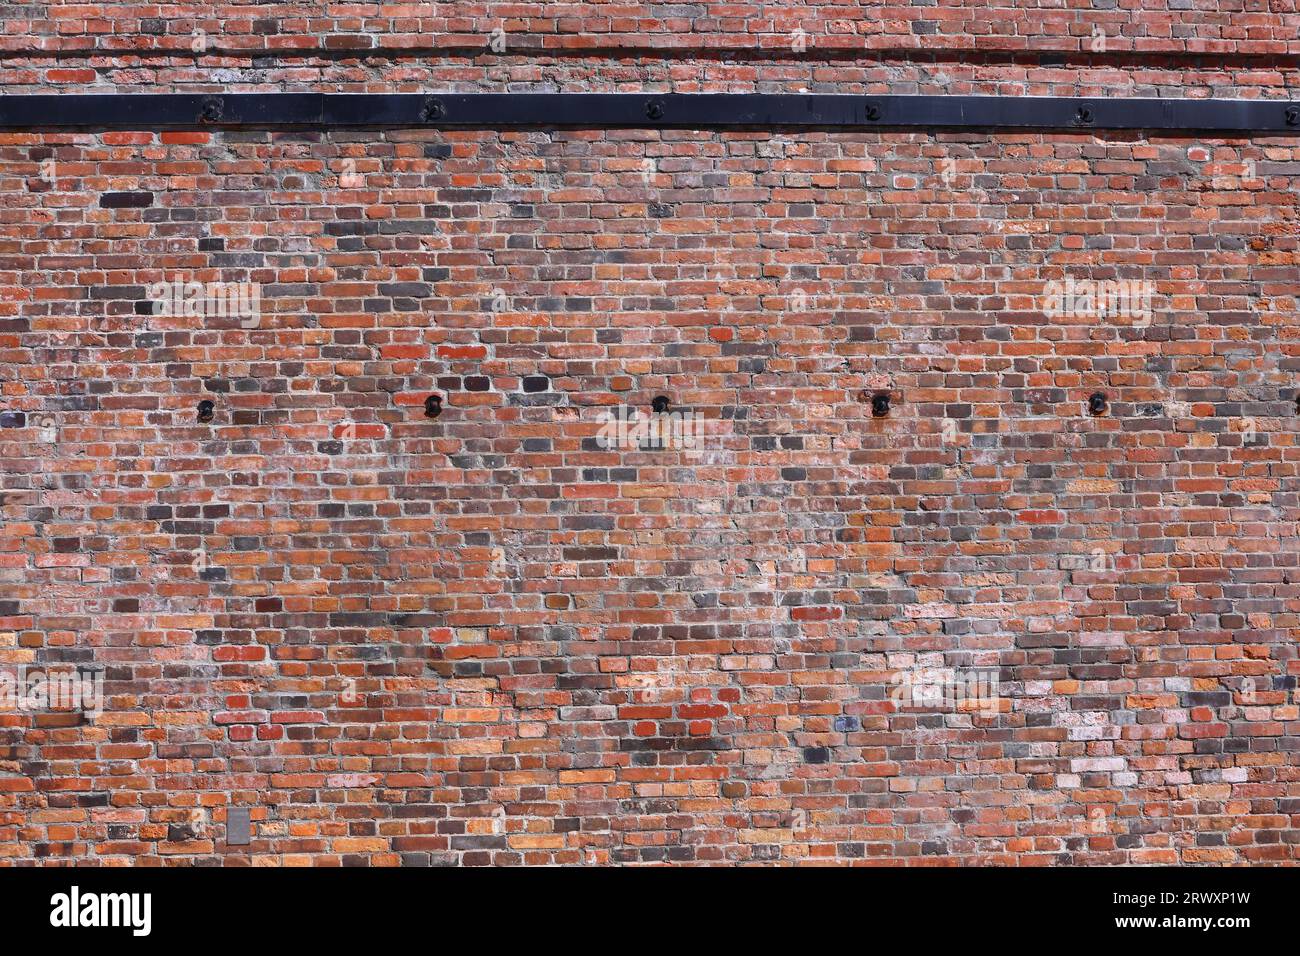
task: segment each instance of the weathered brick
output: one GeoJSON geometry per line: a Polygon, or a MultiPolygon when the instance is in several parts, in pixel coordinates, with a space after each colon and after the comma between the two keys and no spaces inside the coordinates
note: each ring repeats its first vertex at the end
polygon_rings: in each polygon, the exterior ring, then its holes
{"type": "MultiPolygon", "coordinates": [[[[1206,864],[1297,862],[1297,441],[1296,237],[1300,160],[1295,139],[1054,132],[403,129],[365,132],[133,131],[0,135],[0,414],[4,523],[0,539],[0,667],[105,666],[105,713],[7,713],[0,778],[0,860],[26,862],[436,865],[815,862],[1206,864]],[[257,315],[157,310],[155,282],[257,284],[257,315]],[[196,799],[214,811],[251,804],[256,838],[245,847],[210,839],[183,812],[196,799]],[[1151,314],[1120,305],[1118,280],[1150,284],[1151,314]],[[618,408],[661,436],[618,437],[618,408]],[[1065,281],[1079,301],[1050,308],[1065,281]]],[[[1230,0],[1156,0],[1067,18],[1038,2],[810,3],[795,7],[565,3],[563,13],[496,1],[348,14],[300,4],[116,5],[112,22],[13,6],[0,33],[4,92],[218,89],[238,65],[241,89],[500,89],[538,75],[565,89],[664,89],[720,90],[1286,97],[1297,83],[1300,13],[1230,0]],[[210,56],[195,57],[193,23],[203,22],[210,56]]]]}

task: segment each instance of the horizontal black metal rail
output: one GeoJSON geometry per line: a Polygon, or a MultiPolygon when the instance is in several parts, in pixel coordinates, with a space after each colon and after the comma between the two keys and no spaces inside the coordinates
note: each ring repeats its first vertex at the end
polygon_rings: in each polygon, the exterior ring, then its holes
{"type": "Polygon", "coordinates": [[[1300,135],[1300,103],[1277,100],[983,96],[835,95],[809,94],[486,93],[372,94],[303,93],[214,93],[206,94],[13,94],[0,96],[0,131],[259,129],[503,128],[520,127],[718,129],[723,128],[892,128],[1022,130],[1061,130],[1118,129],[1260,135],[1300,135]]]}

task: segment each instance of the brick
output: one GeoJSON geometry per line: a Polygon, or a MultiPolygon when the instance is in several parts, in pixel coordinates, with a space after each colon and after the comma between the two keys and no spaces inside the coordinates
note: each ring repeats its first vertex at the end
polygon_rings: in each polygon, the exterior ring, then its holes
{"type": "MultiPolygon", "coordinates": [[[[1054,131],[594,130],[148,131],[4,134],[0,166],[14,212],[2,220],[0,664],[103,666],[105,713],[6,713],[0,758],[0,857],[13,864],[362,865],[676,864],[1267,865],[1296,862],[1296,450],[1295,213],[1300,148],[1292,138],[1054,131]],[[155,312],[154,283],[257,283],[257,316],[155,312]],[[649,412],[660,394],[697,444],[599,443],[607,411],[649,412]],[[1151,282],[1152,314],[1121,309],[1118,281],[1151,282]],[[223,841],[226,808],[249,809],[249,843],[223,841]],[[1051,284],[1068,281],[1092,302],[1049,309],[1051,284]],[[204,835],[184,815],[197,801],[219,823],[204,835]],[[974,678],[990,671],[1001,688],[985,701],[974,678]]],[[[1160,0],[1091,11],[1108,36],[1105,55],[1084,55],[1091,27],[1035,0],[982,4],[622,5],[577,1],[559,15],[492,1],[396,16],[312,8],[309,48],[284,5],[115,4],[112,20],[19,5],[0,39],[4,92],[219,90],[237,70],[241,90],[497,89],[545,76],[547,89],[647,91],[678,74],[702,91],[936,92],[936,57],[949,92],[1101,96],[1166,94],[1285,99],[1300,50],[1300,15],[1288,4],[1160,0]],[[467,57],[499,23],[507,23],[507,53],[467,57]],[[213,51],[193,57],[191,28],[201,20],[213,51]],[[370,55],[435,45],[446,57],[370,55]]]]}

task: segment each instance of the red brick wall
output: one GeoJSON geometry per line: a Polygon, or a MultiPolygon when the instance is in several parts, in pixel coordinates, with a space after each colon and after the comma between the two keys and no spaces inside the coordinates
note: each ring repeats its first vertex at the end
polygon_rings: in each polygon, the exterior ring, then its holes
{"type": "MultiPolygon", "coordinates": [[[[106,667],[103,715],[0,712],[0,862],[350,864],[801,862],[1072,864],[1296,862],[1300,808],[1297,696],[1300,336],[1296,322],[1298,148],[1294,141],[1058,134],[598,131],[0,134],[0,668],[106,667]],[[662,395],[707,423],[698,448],[637,451],[599,446],[603,413],[662,395]],[[259,318],[152,314],[150,284],[172,278],[259,284],[259,318]],[[927,667],[997,670],[996,712],[900,706],[900,681],[927,667]],[[1052,309],[1050,282],[1150,282],[1146,315],[1052,309]],[[226,844],[228,807],[253,808],[253,843],[226,844]],[[891,414],[875,418],[866,399],[888,392],[891,414]]],[[[776,33],[768,6],[538,5],[343,6],[317,24],[284,5],[229,8],[222,45],[455,43],[503,17],[529,20],[530,43],[593,46],[580,56],[242,60],[114,57],[102,51],[146,46],[131,6],[48,5],[49,18],[4,23],[15,49],[100,49],[87,57],[16,55],[0,62],[8,89],[607,89],[955,92],[1114,90],[1139,95],[1285,96],[1294,83],[1295,15],[1225,2],[1105,12],[1174,52],[1229,40],[1232,57],[1060,61],[960,54],[1009,44],[1075,51],[1092,13],[1017,5],[825,6],[885,46],[932,44],[951,57],[851,56],[710,59],[705,48],[776,33]],[[619,60],[598,47],[632,36],[702,48],[619,60]],[[278,15],[279,34],[238,26],[278,15]],[[693,36],[671,19],[699,9],[693,36]]],[[[187,33],[184,7],[147,8],[173,35],[187,33]]]]}
{"type": "Polygon", "coordinates": [[[1115,48],[1153,52],[1289,54],[1300,52],[1300,14],[1289,0],[1115,0],[1110,10],[1090,0],[933,0],[926,2],[879,2],[875,0],[792,0],[782,3],[640,2],[484,2],[474,3],[241,3],[237,4],[112,2],[93,4],[60,3],[15,5],[0,34],[8,50],[189,50],[195,29],[205,31],[221,49],[253,51],[385,49],[465,44],[479,47],[498,26],[517,36],[521,46],[549,49],[582,49],[621,46],[667,48],[784,48],[796,27],[817,38],[816,45],[871,48],[1073,50],[1088,49],[1095,24],[1111,36],[1115,48]]]}

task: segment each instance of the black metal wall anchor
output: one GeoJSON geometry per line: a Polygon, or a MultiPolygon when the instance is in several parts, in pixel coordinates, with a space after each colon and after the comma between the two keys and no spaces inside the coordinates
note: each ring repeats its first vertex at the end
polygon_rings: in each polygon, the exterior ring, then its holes
{"type": "Polygon", "coordinates": [[[421,123],[432,123],[443,119],[446,113],[445,108],[440,100],[431,96],[425,102],[420,114],[421,123]]]}
{"type": "Polygon", "coordinates": [[[1108,406],[1108,398],[1104,393],[1098,392],[1089,396],[1088,403],[1088,409],[1090,413],[1095,416],[1104,414],[1107,410],[1108,406]]]}
{"type": "Polygon", "coordinates": [[[201,423],[207,423],[212,421],[214,417],[214,402],[210,400],[202,400],[198,403],[197,410],[197,420],[201,423]]]}
{"type": "Polygon", "coordinates": [[[221,99],[217,97],[208,97],[203,100],[199,118],[200,122],[208,124],[221,122],[223,114],[223,103],[221,99]]]}
{"type": "Polygon", "coordinates": [[[859,401],[870,403],[873,417],[884,417],[889,414],[891,398],[889,392],[879,392],[873,393],[865,390],[859,393],[859,401]]]}
{"type": "Polygon", "coordinates": [[[432,418],[436,418],[442,413],[442,396],[434,394],[427,397],[424,403],[424,411],[425,417],[432,418]]]}
{"type": "Polygon", "coordinates": [[[1100,100],[1071,97],[906,95],[721,93],[677,94],[611,93],[428,93],[386,94],[298,93],[151,94],[8,94],[0,96],[0,131],[201,129],[214,125],[234,129],[373,129],[419,127],[498,129],[507,128],[679,128],[683,129],[890,128],[1012,130],[1081,130],[1118,129],[1259,135],[1300,135],[1300,103],[1276,99],[1117,98],[1100,100]]]}

